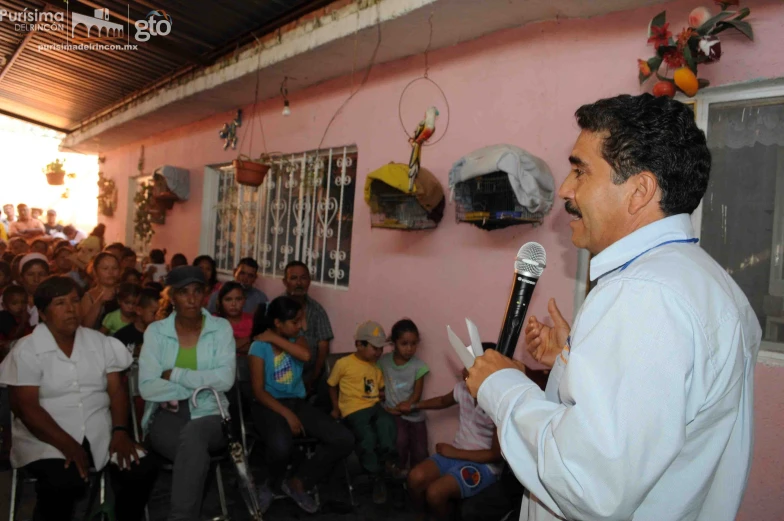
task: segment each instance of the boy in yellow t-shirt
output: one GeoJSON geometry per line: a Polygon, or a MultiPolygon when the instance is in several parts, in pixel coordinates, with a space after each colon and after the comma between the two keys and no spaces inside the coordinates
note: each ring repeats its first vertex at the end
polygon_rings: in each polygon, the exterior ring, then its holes
{"type": "Polygon", "coordinates": [[[377,477],[373,495],[375,503],[383,503],[386,498],[386,489],[380,473],[385,470],[392,477],[399,478],[399,472],[394,463],[397,457],[396,443],[397,429],[394,417],[383,408],[380,401],[380,395],[383,391],[384,381],[382,372],[376,364],[382,353],[387,341],[382,325],[372,321],[367,321],[359,326],[355,335],[356,353],[342,358],[337,361],[328,379],[328,383],[333,407],[332,414],[335,418],[344,418],[356,437],[361,464],[366,470],[377,477]]]}

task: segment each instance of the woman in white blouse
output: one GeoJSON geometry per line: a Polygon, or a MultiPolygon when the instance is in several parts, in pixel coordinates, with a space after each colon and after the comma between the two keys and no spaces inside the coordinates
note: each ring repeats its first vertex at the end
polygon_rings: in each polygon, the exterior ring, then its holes
{"type": "Polygon", "coordinates": [[[116,521],[136,521],[143,518],[144,509],[154,482],[155,466],[150,457],[139,457],[127,426],[129,400],[119,373],[131,365],[130,354],[119,341],[80,326],[80,301],[76,283],[70,277],[49,277],[38,286],[33,299],[42,321],[32,334],[21,339],[0,367],[0,384],[9,386],[13,414],[11,463],[16,468],[24,468],[37,479],[36,521],[60,521],[72,518],[75,503],[86,491],[89,468],[103,469],[110,460],[118,462],[109,466],[110,480],[115,490],[116,521]]]}

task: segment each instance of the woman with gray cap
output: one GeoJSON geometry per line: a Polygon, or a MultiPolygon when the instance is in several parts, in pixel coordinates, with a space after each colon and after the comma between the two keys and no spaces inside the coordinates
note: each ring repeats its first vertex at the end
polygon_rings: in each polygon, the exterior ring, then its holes
{"type": "Polygon", "coordinates": [[[139,361],[139,386],[142,397],[147,401],[142,426],[154,451],[173,462],[173,480],[169,521],[190,521],[199,518],[204,486],[210,465],[210,453],[221,450],[225,445],[218,405],[213,393],[199,393],[196,408],[188,401],[194,390],[202,386],[210,386],[217,390],[224,408],[228,410],[228,401],[225,394],[234,384],[236,351],[232,328],[225,319],[210,315],[202,306],[206,283],[202,270],[193,266],[181,266],[171,271],[165,280],[171,294],[174,311],[168,318],[151,324],[144,334],[144,342],[139,361]]]}

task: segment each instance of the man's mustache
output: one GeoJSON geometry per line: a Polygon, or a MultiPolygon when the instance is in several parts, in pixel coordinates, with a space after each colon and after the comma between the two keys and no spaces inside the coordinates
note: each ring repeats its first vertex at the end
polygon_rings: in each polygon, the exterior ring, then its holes
{"type": "Polygon", "coordinates": [[[570,214],[577,217],[582,218],[582,215],[580,211],[573,205],[571,201],[566,201],[565,204],[565,210],[570,214]]]}

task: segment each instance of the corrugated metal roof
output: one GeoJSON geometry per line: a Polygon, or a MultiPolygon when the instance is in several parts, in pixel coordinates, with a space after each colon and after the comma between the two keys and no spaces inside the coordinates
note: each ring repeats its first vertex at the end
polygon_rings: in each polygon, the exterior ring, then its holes
{"type": "Polygon", "coordinates": [[[90,116],[98,113],[137,91],[147,88],[176,73],[208,65],[248,43],[280,26],[329,3],[325,1],[301,0],[244,0],[224,1],[202,0],[136,0],[128,3],[112,0],[54,0],[50,3],[33,0],[0,0],[0,60],[0,112],[66,131],[73,129],[90,116]],[[108,29],[102,29],[100,40],[95,38],[97,26],[90,28],[90,41],[86,26],[81,23],[72,29],[73,13],[95,17],[97,9],[109,9],[109,20],[98,20],[121,25],[122,33],[120,37],[106,38],[108,29]],[[169,35],[150,36],[147,42],[137,42],[134,21],[146,19],[152,11],[159,11],[152,19],[163,20],[167,14],[172,22],[169,35]],[[135,50],[62,50],[44,49],[39,46],[80,43],[138,45],[135,50]],[[36,24],[36,30],[30,31],[24,24],[36,24]],[[20,15],[34,19],[20,22],[20,15]],[[52,15],[64,21],[52,20],[52,15]]]}

